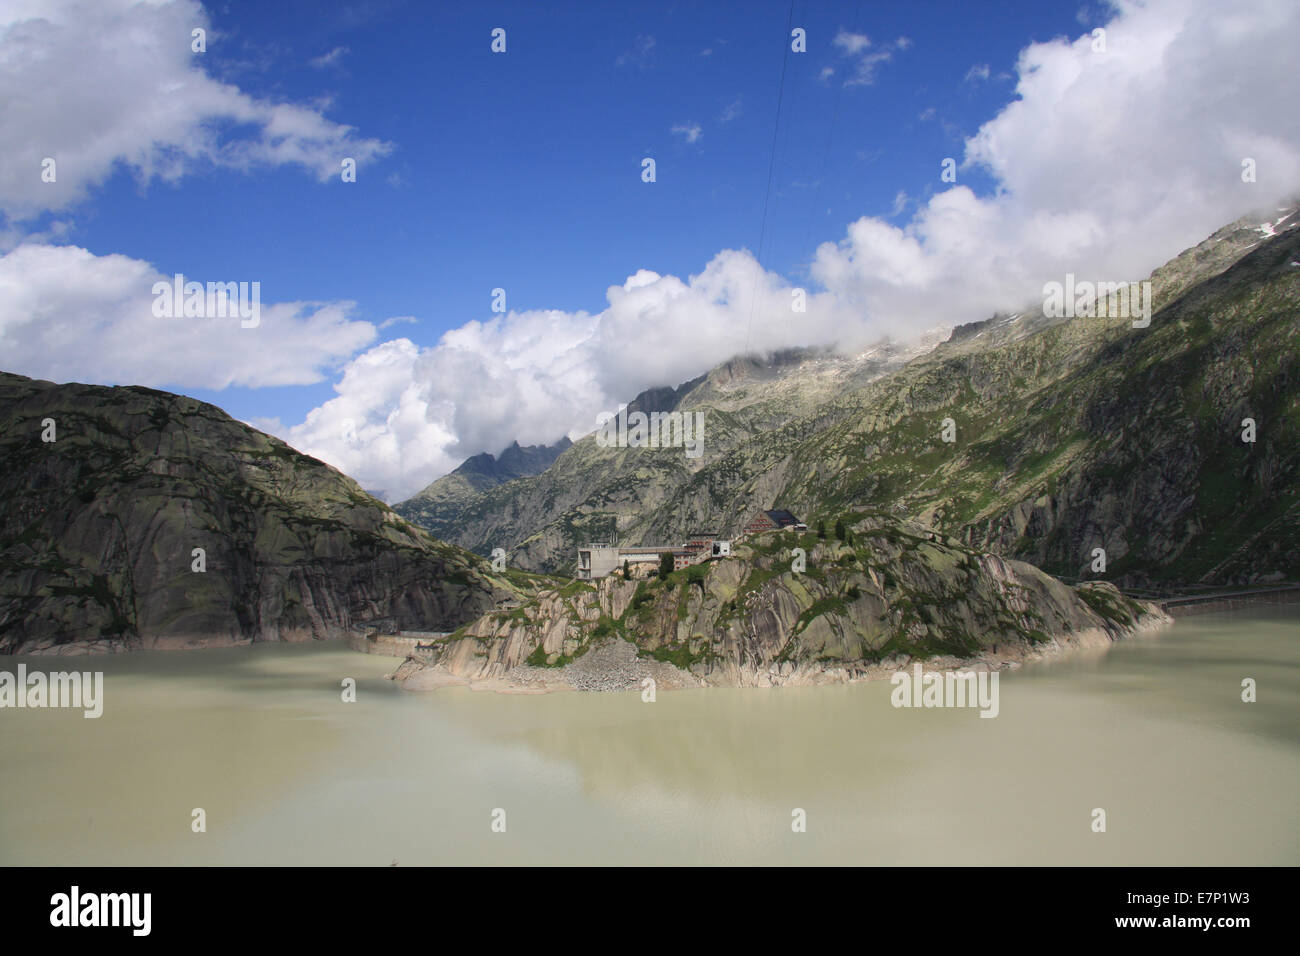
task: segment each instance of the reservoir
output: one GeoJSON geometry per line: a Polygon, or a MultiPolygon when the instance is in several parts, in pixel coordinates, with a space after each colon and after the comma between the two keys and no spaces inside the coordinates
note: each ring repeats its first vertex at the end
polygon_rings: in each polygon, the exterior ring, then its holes
{"type": "Polygon", "coordinates": [[[662,691],[648,704],[639,693],[506,695],[457,688],[411,693],[385,679],[398,660],[355,653],[338,644],[290,644],[88,657],[0,658],[0,670],[103,670],[103,715],[85,720],[81,710],[0,709],[0,865],[36,865],[863,864],[1300,865],[1300,609],[1259,607],[1183,618],[1170,628],[1117,643],[1101,654],[1078,654],[1001,673],[999,716],[982,720],[977,709],[895,709],[888,681],[822,687],[662,691]],[[1255,680],[1257,702],[1242,702],[1244,678],[1255,680]],[[194,809],[204,810],[207,832],[191,831],[194,809]],[[355,679],[355,702],[344,702],[344,678],[355,679]],[[1105,810],[1105,832],[1093,832],[1096,809],[1105,810]],[[793,832],[798,810],[807,830],[793,832]]]}

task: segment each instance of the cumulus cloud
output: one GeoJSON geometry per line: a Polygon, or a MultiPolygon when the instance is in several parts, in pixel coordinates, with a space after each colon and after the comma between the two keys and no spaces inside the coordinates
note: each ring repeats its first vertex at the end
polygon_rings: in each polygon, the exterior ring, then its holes
{"type": "Polygon", "coordinates": [[[997,181],[996,193],[980,198],[963,183],[933,196],[903,229],[873,217],[852,223],[844,240],[818,248],[812,275],[838,294],[856,298],[873,316],[924,315],[926,322],[955,323],[983,317],[995,309],[1021,307],[1041,296],[1042,284],[1070,272],[1118,281],[1136,279],[1230,220],[1300,191],[1300,115],[1293,103],[1293,49],[1300,40],[1300,7],[1288,2],[1252,2],[1226,9],[1210,0],[1120,4],[1106,27],[1106,52],[1094,52],[1091,35],[1032,44],[1019,55],[1017,97],[967,141],[963,169],[981,167],[997,181]],[[1257,183],[1241,182],[1242,159],[1256,159],[1257,183]]]}
{"type": "Polygon", "coordinates": [[[294,446],[327,461],[361,481],[366,488],[393,501],[419,488],[413,476],[443,474],[459,463],[448,456],[446,449],[457,442],[446,423],[452,408],[430,393],[432,384],[421,373],[422,356],[418,347],[405,338],[377,345],[352,361],[335,387],[337,396],[310,412],[302,423],[287,429],[277,422],[261,421],[254,424],[289,441],[294,446]]]}
{"type": "Polygon", "coordinates": [[[362,165],[390,151],[390,144],[358,136],[352,128],[329,120],[314,108],[256,98],[205,73],[205,53],[191,52],[191,30],[208,29],[208,51],[217,40],[204,10],[195,0],[149,3],[132,0],[11,0],[0,7],[0,90],[11,91],[0,110],[0,142],[4,143],[5,161],[0,167],[0,210],[16,220],[71,206],[108,177],[119,162],[133,170],[142,182],[176,179],[199,163],[246,170],[264,165],[299,164],[323,180],[338,175],[341,156],[350,156],[362,165]],[[42,181],[42,162],[55,160],[56,181],[42,181]]]}
{"type": "Polygon", "coordinates": [[[479,450],[498,452],[513,439],[525,444],[552,443],[566,433],[575,438],[594,429],[598,413],[613,410],[645,388],[685,381],[714,363],[750,348],[782,348],[858,339],[874,334],[867,324],[827,293],[808,294],[805,313],[794,313],[791,285],[761,268],[747,251],[724,251],[687,281],[643,269],[606,292],[608,307],[596,314],[541,310],[507,314],[484,322],[474,321],[445,334],[436,347],[420,349],[405,339],[376,346],[352,361],[336,388],[338,396],[316,409],[300,425],[270,427],[301,450],[330,462],[393,499],[405,497],[479,450]]]}
{"type": "MultiPolygon", "coordinates": [[[[253,386],[314,384],[376,338],[374,325],[348,318],[353,303],[261,302],[259,325],[244,329],[239,318],[161,318],[154,316],[154,282],[173,282],[147,263],[122,255],[97,256],[77,246],[55,246],[27,243],[0,257],[0,351],[5,369],[48,380],[219,389],[234,385],[253,386]]],[[[233,277],[186,276],[187,281],[226,281],[233,277]]]]}
{"type": "MultiPolygon", "coordinates": [[[[963,170],[982,167],[998,184],[992,195],[980,196],[961,183],[922,202],[904,227],[870,216],[851,223],[843,240],[818,247],[810,269],[822,289],[809,299],[807,315],[792,315],[787,281],[763,270],[747,252],[724,251],[688,281],[644,271],[608,291],[608,308],[597,314],[519,313],[463,327],[403,365],[369,362],[349,366],[349,389],[368,397],[331,411],[329,405],[285,436],[400,497],[477,451],[498,451],[513,439],[530,444],[591,431],[596,411],[611,409],[646,387],[682,382],[740,351],[839,342],[847,346],[985,317],[995,310],[1021,307],[1041,297],[1042,284],[1070,272],[1118,281],[1139,277],[1226,222],[1300,188],[1300,113],[1291,101],[1292,51],[1300,40],[1300,7],[1290,3],[1255,3],[1226,10],[1216,3],[1179,1],[1120,5],[1107,25],[1107,52],[1093,53],[1091,35],[1032,44],[1021,51],[1016,98],[966,142],[963,170]],[[431,430],[408,446],[391,439],[387,416],[423,406],[431,430]],[[380,456],[338,438],[343,419],[375,428],[380,456]],[[385,387],[357,384],[369,375],[389,381],[402,400],[385,399],[385,387]],[[1241,183],[1242,158],[1257,159],[1258,182],[1241,183]],[[439,454],[428,452],[437,435],[448,437],[439,454]]],[[[872,53],[867,37],[842,33],[836,44],[846,56],[872,53]]],[[[908,201],[901,191],[890,213],[908,201]]]]}

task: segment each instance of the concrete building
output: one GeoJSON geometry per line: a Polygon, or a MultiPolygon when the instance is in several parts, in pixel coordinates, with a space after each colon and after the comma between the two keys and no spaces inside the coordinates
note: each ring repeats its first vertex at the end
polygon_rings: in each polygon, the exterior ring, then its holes
{"type": "Polygon", "coordinates": [[[620,546],[601,543],[595,543],[578,548],[577,577],[582,580],[594,580],[606,576],[627,562],[630,570],[648,567],[658,568],[664,553],[672,554],[674,561],[674,570],[679,570],[717,556],[730,555],[730,542],[723,542],[727,546],[720,553],[715,547],[717,536],[715,532],[694,532],[683,545],[620,546]]]}
{"type": "MultiPolygon", "coordinates": [[[[672,554],[676,571],[712,559],[732,556],[732,540],[720,539],[716,531],[696,531],[688,535],[684,543],[680,545],[621,546],[604,543],[594,543],[578,548],[577,577],[582,580],[600,579],[620,568],[626,562],[631,570],[658,569],[663,553],[672,554]]],[[[777,530],[806,531],[808,526],[787,510],[775,509],[761,512],[746,525],[743,537],[751,534],[777,530]]]]}
{"type": "Polygon", "coordinates": [[[622,567],[625,562],[629,565],[629,569],[658,568],[661,561],[661,555],[666,552],[674,554],[676,570],[685,552],[680,546],[621,547],[616,545],[594,543],[578,548],[577,577],[582,580],[593,580],[602,578],[622,567]]]}
{"type": "Polygon", "coordinates": [[[602,543],[593,543],[584,548],[579,548],[577,575],[580,579],[588,580],[604,577],[621,565],[620,551],[618,547],[602,543]]]}

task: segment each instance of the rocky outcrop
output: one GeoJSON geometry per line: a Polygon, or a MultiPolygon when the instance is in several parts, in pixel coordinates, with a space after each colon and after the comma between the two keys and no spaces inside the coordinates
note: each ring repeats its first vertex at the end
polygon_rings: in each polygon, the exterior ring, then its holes
{"type": "MultiPolygon", "coordinates": [[[[490,614],[446,637],[420,663],[468,680],[502,678],[521,667],[574,669],[592,649],[606,655],[609,644],[627,643],[638,661],[670,664],[702,684],[752,686],[829,682],[879,676],[912,659],[977,662],[984,667],[998,667],[1069,644],[1106,643],[1138,629],[1169,621],[1156,606],[1126,599],[1114,586],[1100,582],[1071,587],[1026,564],[979,552],[920,527],[883,515],[866,515],[853,523],[845,541],[789,532],[755,536],[733,556],[676,572],[663,581],[624,581],[619,573],[594,584],[575,581],[510,611],[490,614]]],[[[631,686],[635,672],[627,669],[622,685],[631,686]]]]}
{"type": "Polygon", "coordinates": [[[0,653],[58,653],[339,637],[357,629],[447,631],[522,593],[508,578],[490,574],[482,559],[436,540],[401,518],[341,473],[235,420],[209,404],[151,389],[61,385],[0,373],[0,619],[0,653]]]}

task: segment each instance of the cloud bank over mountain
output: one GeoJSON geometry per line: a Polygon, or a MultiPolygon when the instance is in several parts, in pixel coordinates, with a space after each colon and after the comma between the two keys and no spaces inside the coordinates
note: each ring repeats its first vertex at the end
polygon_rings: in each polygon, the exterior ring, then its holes
{"type": "MultiPolygon", "coordinates": [[[[933,157],[935,189],[904,226],[865,216],[810,253],[807,311],[792,311],[792,281],[761,268],[749,251],[723,250],[685,279],[644,269],[607,289],[607,306],[598,313],[533,310],[470,320],[428,348],[400,338],[376,343],[376,327],[349,319],[350,303],[271,303],[256,331],[201,323],[160,329],[146,307],[153,266],[123,256],[95,254],[28,235],[0,261],[0,338],[11,369],[44,377],[164,385],[274,385],[336,378],[336,395],[298,422],[257,422],[394,499],[413,492],[469,455],[590,432],[598,415],[648,387],[680,383],[739,352],[836,343],[849,350],[886,336],[905,338],[936,326],[971,321],[1037,300],[1044,284],[1067,273],[1111,281],[1134,280],[1227,221],[1300,191],[1300,112],[1294,107],[1294,50],[1300,46],[1300,6],[1289,2],[1214,3],[1205,0],[1117,4],[1100,47],[1092,34],[1031,44],[1020,53],[1014,99],[966,141],[955,184],[940,182],[942,156],[933,157]],[[962,180],[977,167],[993,178],[997,189],[980,196],[962,180]],[[1255,182],[1242,181],[1244,160],[1253,160],[1255,182]]],[[[81,164],[59,193],[42,194],[37,180],[0,179],[0,202],[11,220],[66,206],[122,161],[146,178],[183,175],[188,164],[294,163],[325,176],[340,141],[378,156],[387,148],[304,107],[265,104],[203,74],[175,52],[156,53],[156,37],[185,28],[195,9],[123,7],[87,14],[108,37],[129,20],[161,78],[110,57],[82,79],[52,73],[56,99],[95,105],[86,89],[120,67],[129,80],[104,111],[104,135],[78,137],[75,120],[36,120],[37,104],[0,113],[0,135],[31,150],[34,123],[49,122],[81,164]],[[253,123],[253,135],[224,146],[195,115],[253,123]],[[190,110],[182,115],[157,91],[169,83],[187,84],[190,110]]],[[[27,68],[48,45],[63,63],[87,54],[88,41],[70,20],[48,26],[12,17],[0,37],[0,74],[27,68]]]]}
{"type": "Polygon", "coordinates": [[[592,430],[595,414],[649,387],[685,381],[741,350],[838,343],[852,349],[883,335],[907,337],[934,326],[972,321],[1040,299],[1042,285],[1069,272],[1116,281],[1134,280],[1231,219],[1300,190],[1300,111],[1294,110],[1292,48],[1300,39],[1300,8],[1292,4],[1244,4],[1228,13],[1213,3],[1122,4],[1106,27],[1104,52],[1091,34],[1027,46],[1017,65],[1016,98],[967,141],[956,184],[931,196],[904,228],[870,216],[851,223],[844,238],[818,247],[810,271],[820,285],[803,314],[791,313],[790,282],[760,269],[747,251],[724,251],[688,280],[642,271],[608,292],[609,307],[600,313],[527,312],[471,323],[400,365],[359,358],[339,386],[340,395],[283,435],[396,496],[406,495],[473,452],[498,450],[515,438],[527,445],[592,430]],[[978,165],[996,177],[998,191],[983,198],[961,183],[962,172],[978,165]],[[1242,182],[1244,159],[1254,159],[1256,182],[1242,182]],[[414,408],[423,408],[424,424],[412,429],[414,408]],[[364,422],[370,436],[339,426],[364,422]]]}

